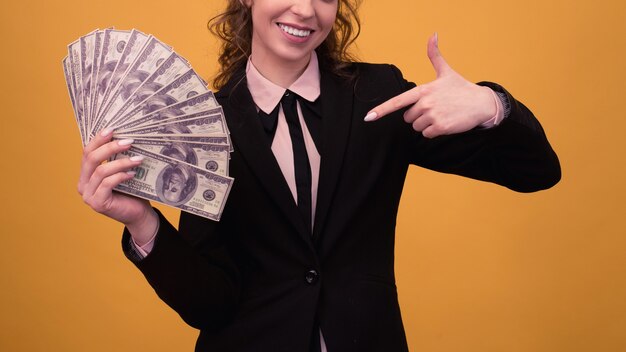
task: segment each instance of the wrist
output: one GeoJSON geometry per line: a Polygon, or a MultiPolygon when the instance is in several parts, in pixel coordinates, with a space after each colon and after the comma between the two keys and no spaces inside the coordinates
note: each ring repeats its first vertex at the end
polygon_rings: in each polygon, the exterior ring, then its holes
{"type": "Polygon", "coordinates": [[[493,118],[498,112],[495,94],[491,88],[482,86],[483,94],[483,102],[485,109],[481,117],[481,124],[486,122],[493,118]]]}
{"type": "Polygon", "coordinates": [[[144,215],[134,222],[125,224],[126,227],[137,245],[142,246],[150,241],[154,236],[158,228],[159,222],[159,217],[152,207],[147,207],[145,210],[144,215]]]}

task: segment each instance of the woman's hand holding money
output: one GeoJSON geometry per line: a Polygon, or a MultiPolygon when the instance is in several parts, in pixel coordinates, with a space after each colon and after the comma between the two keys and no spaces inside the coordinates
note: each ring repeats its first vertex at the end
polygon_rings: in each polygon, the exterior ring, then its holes
{"type": "Polygon", "coordinates": [[[123,223],[128,229],[136,243],[140,246],[149,241],[156,231],[158,224],[158,217],[147,200],[130,196],[117,192],[113,192],[113,188],[122,182],[132,179],[134,175],[132,169],[142,163],[143,158],[139,156],[119,159],[109,162],[104,162],[112,156],[129,149],[133,140],[112,141],[112,130],[106,129],[95,136],[85,147],[81,165],[81,171],[78,186],[78,191],[83,198],[84,202],[97,212],[123,223]]]}

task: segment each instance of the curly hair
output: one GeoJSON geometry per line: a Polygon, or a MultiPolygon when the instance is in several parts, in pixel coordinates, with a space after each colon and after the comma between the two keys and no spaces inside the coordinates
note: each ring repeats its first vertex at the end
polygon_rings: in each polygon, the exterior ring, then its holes
{"type": "MultiPolygon", "coordinates": [[[[225,11],[209,20],[207,26],[210,32],[217,36],[222,42],[218,61],[220,68],[212,83],[215,89],[221,89],[238,69],[244,65],[251,53],[252,31],[251,10],[241,0],[229,0],[225,11]]],[[[338,8],[334,26],[325,40],[316,50],[321,68],[328,70],[335,74],[347,78],[353,78],[354,73],[347,69],[357,58],[349,52],[349,48],[360,34],[360,21],[358,15],[358,9],[363,0],[338,0],[338,8]]]]}

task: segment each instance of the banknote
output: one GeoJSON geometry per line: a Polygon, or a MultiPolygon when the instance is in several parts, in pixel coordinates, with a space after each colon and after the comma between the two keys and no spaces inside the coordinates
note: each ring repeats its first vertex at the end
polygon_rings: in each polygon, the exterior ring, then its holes
{"type": "Polygon", "coordinates": [[[68,45],[68,55],[62,61],[63,73],[82,144],[86,146],[101,129],[114,128],[113,139],[133,139],[134,143],[129,151],[112,156],[109,161],[139,154],[145,157],[132,180],[120,184],[115,190],[169,205],[214,220],[219,219],[234,180],[228,176],[230,157],[233,148],[223,111],[204,80],[183,57],[176,53],[172,47],[160,41],[155,36],[135,30],[108,29],[91,31],[68,45]]]}
{"type": "Polygon", "coordinates": [[[152,73],[146,78],[139,86],[136,90],[131,93],[119,107],[115,106],[112,110],[115,110],[109,120],[112,123],[126,112],[143,102],[162,88],[163,86],[172,81],[181,74],[191,68],[187,61],[174,52],[172,52],[169,57],[162,62],[152,73]]]}
{"type": "Polygon", "coordinates": [[[106,29],[103,35],[103,41],[97,68],[97,73],[95,77],[95,89],[93,90],[91,102],[92,106],[90,110],[91,114],[89,118],[96,129],[98,124],[97,113],[100,103],[103,99],[111,77],[123,52],[132,31],[127,30],[106,29]]]}
{"type": "Polygon", "coordinates": [[[115,139],[132,139],[136,143],[152,144],[155,142],[165,141],[163,142],[178,143],[202,144],[215,145],[219,145],[230,146],[229,140],[227,136],[212,136],[208,137],[196,136],[170,136],[172,135],[165,136],[143,135],[121,135],[119,136],[115,136],[115,139]]]}
{"type": "Polygon", "coordinates": [[[114,124],[112,127],[116,129],[126,129],[149,124],[160,123],[168,119],[188,114],[198,113],[218,107],[217,101],[211,91],[195,96],[188,99],[165,107],[158,106],[148,106],[144,107],[144,115],[140,116],[135,115],[133,119],[127,120],[123,122],[114,124]]]}
{"type": "Polygon", "coordinates": [[[141,102],[130,111],[126,113],[123,117],[118,118],[113,124],[125,121],[134,120],[146,114],[161,108],[167,107],[196,96],[200,94],[209,92],[206,84],[192,68],[186,72],[141,102]]]}
{"type": "Polygon", "coordinates": [[[97,83],[96,79],[98,70],[98,66],[100,55],[103,45],[104,31],[98,30],[95,34],[93,49],[93,55],[91,55],[91,66],[89,70],[90,74],[88,77],[88,87],[86,87],[86,94],[89,96],[87,101],[86,122],[87,132],[91,131],[92,125],[91,127],[92,119],[91,120],[93,105],[94,91],[97,87],[96,83],[97,83]]]}
{"type": "Polygon", "coordinates": [[[68,58],[70,73],[70,83],[74,92],[74,109],[76,113],[76,118],[79,125],[79,128],[83,141],[86,140],[87,127],[86,126],[86,118],[84,115],[84,101],[83,97],[84,91],[82,85],[82,76],[80,64],[80,40],[76,40],[76,41],[68,45],[68,58]]]}
{"type": "Polygon", "coordinates": [[[70,69],[69,56],[63,59],[62,65],[63,63],[64,76],[66,81],[66,85],[70,99],[79,131],[81,139],[81,143],[86,146],[86,142],[85,138],[77,110],[76,109],[76,105],[75,94],[74,89],[71,84],[72,80],[70,77],[70,69]]]}
{"type": "Polygon", "coordinates": [[[91,85],[91,76],[93,68],[92,64],[93,60],[94,50],[97,30],[79,38],[79,43],[81,80],[81,84],[83,88],[83,103],[82,101],[83,106],[85,130],[89,131],[89,109],[91,94],[90,95],[91,85]]]}
{"type": "Polygon", "coordinates": [[[191,128],[192,123],[198,125],[193,129],[198,128],[198,132],[220,131],[224,133],[229,133],[221,106],[217,106],[208,110],[195,113],[186,114],[164,118],[159,120],[145,122],[145,123],[139,126],[129,127],[130,128],[117,129],[118,132],[127,132],[140,130],[144,130],[160,126],[175,124],[182,124],[191,128]]]}
{"type": "Polygon", "coordinates": [[[158,67],[171,55],[172,49],[153,36],[139,53],[137,58],[126,72],[123,78],[120,79],[118,88],[111,93],[111,97],[102,110],[103,120],[108,121],[112,120],[113,115],[119,110],[127,99],[131,97],[143,82],[147,79],[151,72],[156,72],[158,67]]]}
{"type": "Polygon", "coordinates": [[[187,142],[168,141],[160,139],[154,140],[145,140],[137,139],[133,145],[138,148],[175,159],[208,171],[224,176],[228,176],[228,167],[230,151],[229,146],[224,144],[195,143],[187,142]]]}
{"type": "Polygon", "coordinates": [[[117,158],[123,158],[142,154],[145,158],[141,165],[135,168],[135,178],[117,185],[116,190],[142,198],[165,204],[207,218],[218,221],[222,213],[234,179],[213,173],[137,147],[133,147],[126,152],[118,154],[117,158]]]}
{"type": "Polygon", "coordinates": [[[113,71],[112,72],[106,87],[105,92],[99,107],[97,108],[96,117],[100,121],[102,118],[102,111],[106,105],[107,105],[112,93],[118,89],[118,84],[131,64],[137,58],[145,43],[149,40],[150,36],[134,29],[133,28],[126,44],[125,44],[124,49],[113,71]]]}
{"type": "Polygon", "coordinates": [[[223,134],[227,136],[228,132],[223,114],[219,113],[220,114],[212,114],[190,118],[173,119],[159,123],[149,125],[139,128],[124,130],[117,130],[116,134],[159,134],[172,133],[191,134],[208,135],[223,134]]]}

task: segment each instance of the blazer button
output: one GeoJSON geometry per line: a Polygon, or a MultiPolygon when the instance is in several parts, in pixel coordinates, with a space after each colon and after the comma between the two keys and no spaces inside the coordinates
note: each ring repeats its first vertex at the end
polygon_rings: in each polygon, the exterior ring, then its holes
{"type": "Polygon", "coordinates": [[[309,284],[311,285],[316,283],[318,281],[319,277],[319,276],[318,272],[314,270],[311,270],[307,272],[305,276],[305,281],[309,284]]]}

